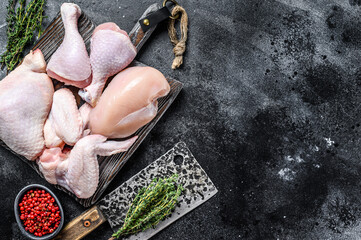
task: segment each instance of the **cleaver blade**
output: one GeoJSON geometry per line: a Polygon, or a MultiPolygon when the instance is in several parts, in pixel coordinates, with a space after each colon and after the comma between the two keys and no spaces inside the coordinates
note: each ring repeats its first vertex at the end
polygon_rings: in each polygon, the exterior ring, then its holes
{"type": "Polygon", "coordinates": [[[161,222],[155,227],[123,239],[135,240],[138,239],[148,239],[181,217],[199,206],[208,200],[217,193],[216,187],[194,157],[184,142],[178,142],[175,146],[162,156],[135,175],[103,198],[93,207],[69,223],[65,227],[59,234],[56,239],[81,239],[107,220],[111,227],[115,233],[122,225],[125,217],[131,203],[140,189],[149,185],[154,178],[160,178],[169,177],[175,174],[179,174],[178,183],[183,184],[184,190],[179,198],[179,202],[171,216],[161,222]]]}

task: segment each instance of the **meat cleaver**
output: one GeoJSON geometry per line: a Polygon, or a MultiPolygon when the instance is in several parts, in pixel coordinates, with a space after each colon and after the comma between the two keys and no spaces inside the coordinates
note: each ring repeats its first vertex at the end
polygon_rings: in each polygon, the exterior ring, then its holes
{"type": "Polygon", "coordinates": [[[113,231],[117,231],[122,225],[129,207],[131,203],[140,189],[149,185],[154,178],[160,178],[169,177],[175,174],[179,175],[179,183],[183,185],[184,190],[179,198],[179,203],[170,217],[161,222],[156,227],[125,238],[131,240],[142,239],[148,239],[184,215],[208,200],[217,193],[217,189],[205,172],[196,160],[184,142],[180,142],[162,156],[135,175],[103,198],[94,206],[67,224],[55,239],[72,240],[76,240],[81,239],[106,221],[108,221],[113,231]]]}

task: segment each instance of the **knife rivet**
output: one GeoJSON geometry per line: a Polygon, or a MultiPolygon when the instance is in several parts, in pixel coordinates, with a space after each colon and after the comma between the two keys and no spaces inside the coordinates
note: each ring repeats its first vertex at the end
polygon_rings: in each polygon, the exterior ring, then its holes
{"type": "Polygon", "coordinates": [[[143,22],[144,25],[148,26],[150,24],[149,19],[144,19],[143,22]]]}
{"type": "Polygon", "coordinates": [[[91,224],[89,220],[85,220],[87,221],[84,221],[83,225],[86,227],[89,227],[91,224]]]}

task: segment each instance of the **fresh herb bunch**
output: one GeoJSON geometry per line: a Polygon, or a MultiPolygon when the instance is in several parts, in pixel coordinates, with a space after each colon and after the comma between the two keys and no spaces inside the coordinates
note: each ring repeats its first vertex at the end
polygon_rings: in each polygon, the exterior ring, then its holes
{"type": "Polygon", "coordinates": [[[5,53],[2,54],[0,61],[2,68],[5,64],[9,72],[14,69],[23,57],[22,54],[25,46],[33,39],[33,35],[36,30],[38,33],[38,37],[42,34],[41,27],[44,16],[43,15],[44,10],[45,0],[31,0],[27,6],[26,4],[26,0],[20,0],[19,2],[19,6],[15,12],[15,7],[18,1],[18,0],[9,0],[8,7],[7,6],[8,13],[6,21],[7,21],[7,36],[8,40],[5,53]]]}
{"type": "Polygon", "coordinates": [[[146,188],[142,188],[138,193],[132,203],[128,211],[123,225],[117,232],[113,234],[111,239],[113,239],[143,231],[149,228],[154,227],[161,221],[165,219],[175,208],[178,201],[178,197],[182,194],[183,188],[180,184],[176,184],[179,175],[173,175],[173,177],[161,179],[154,179],[150,185],[146,188]]]}

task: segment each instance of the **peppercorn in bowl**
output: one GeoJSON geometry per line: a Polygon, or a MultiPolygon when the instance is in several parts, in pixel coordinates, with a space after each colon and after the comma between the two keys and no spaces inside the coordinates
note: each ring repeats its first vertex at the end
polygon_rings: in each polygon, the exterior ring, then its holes
{"type": "Polygon", "coordinates": [[[58,199],[53,192],[43,185],[36,184],[32,184],[23,188],[18,194],[15,200],[14,209],[16,220],[22,233],[27,237],[31,239],[41,240],[52,239],[60,232],[64,222],[64,213],[61,205],[58,199]]]}

